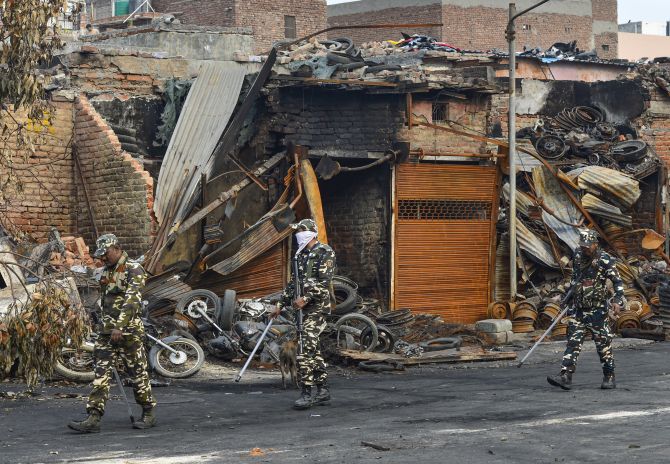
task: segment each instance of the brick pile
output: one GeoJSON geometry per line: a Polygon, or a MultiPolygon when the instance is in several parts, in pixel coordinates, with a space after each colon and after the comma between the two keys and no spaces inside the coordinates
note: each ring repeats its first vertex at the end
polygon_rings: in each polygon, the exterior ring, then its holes
{"type": "Polygon", "coordinates": [[[94,267],[94,261],[90,254],[90,250],[82,237],[67,236],[65,237],[60,237],[65,246],[65,252],[62,254],[58,252],[53,252],[51,255],[50,264],[56,267],[63,267],[70,270],[73,266],[79,266],[94,267]]]}

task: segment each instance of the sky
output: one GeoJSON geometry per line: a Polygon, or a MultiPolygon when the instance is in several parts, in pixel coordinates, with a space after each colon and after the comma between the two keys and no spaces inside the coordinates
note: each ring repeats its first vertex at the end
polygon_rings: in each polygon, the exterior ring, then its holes
{"type": "MultiPolygon", "coordinates": [[[[670,0],[618,0],[619,19],[618,23],[624,23],[630,21],[670,21],[670,0]]],[[[327,0],[327,4],[345,3],[353,0],[327,0]]],[[[504,1],[505,5],[510,2],[504,1]]]]}

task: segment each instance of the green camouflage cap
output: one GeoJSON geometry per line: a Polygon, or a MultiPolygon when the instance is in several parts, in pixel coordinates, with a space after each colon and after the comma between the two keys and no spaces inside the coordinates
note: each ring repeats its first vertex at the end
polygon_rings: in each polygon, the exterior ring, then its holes
{"type": "Polygon", "coordinates": [[[589,229],[580,229],[580,240],[579,242],[580,246],[589,246],[594,243],[598,243],[598,235],[596,231],[589,229]]]}
{"type": "Polygon", "coordinates": [[[304,219],[299,222],[291,225],[294,230],[301,231],[309,231],[313,232],[318,233],[318,229],[316,224],[314,220],[310,219],[304,219]]]}
{"type": "Polygon", "coordinates": [[[119,244],[117,237],[113,234],[104,234],[97,239],[96,244],[97,248],[93,256],[96,258],[99,258],[103,256],[111,246],[116,245],[118,246],[119,244]]]}

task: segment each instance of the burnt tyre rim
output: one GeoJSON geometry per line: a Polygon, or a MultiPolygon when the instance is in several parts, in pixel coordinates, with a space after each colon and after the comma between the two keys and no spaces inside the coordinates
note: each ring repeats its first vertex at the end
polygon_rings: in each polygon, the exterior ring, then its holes
{"type": "Polygon", "coordinates": [[[164,348],[160,350],[157,357],[157,361],[164,370],[176,373],[185,373],[197,367],[199,355],[194,346],[188,343],[179,341],[174,341],[169,344],[170,347],[180,353],[176,355],[170,351],[164,348]]]}
{"type": "Polygon", "coordinates": [[[536,143],[536,149],[541,156],[547,159],[557,159],[562,157],[566,151],[566,147],[564,141],[560,138],[556,136],[548,135],[539,138],[536,143]]]}
{"type": "Polygon", "coordinates": [[[67,368],[74,371],[84,373],[93,371],[94,367],[94,362],[93,353],[84,350],[64,349],[61,355],[61,363],[67,368]]]}

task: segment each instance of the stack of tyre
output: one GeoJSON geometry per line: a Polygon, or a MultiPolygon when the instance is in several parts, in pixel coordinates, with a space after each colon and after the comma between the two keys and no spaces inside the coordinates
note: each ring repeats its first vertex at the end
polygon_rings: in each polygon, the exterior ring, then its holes
{"type": "Polygon", "coordinates": [[[670,332],[670,283],[664,282],[658,286],[658,292],[660,304],[659,307],[659,318],[663,324],[663,328],[666,333],[670,332]]]}

